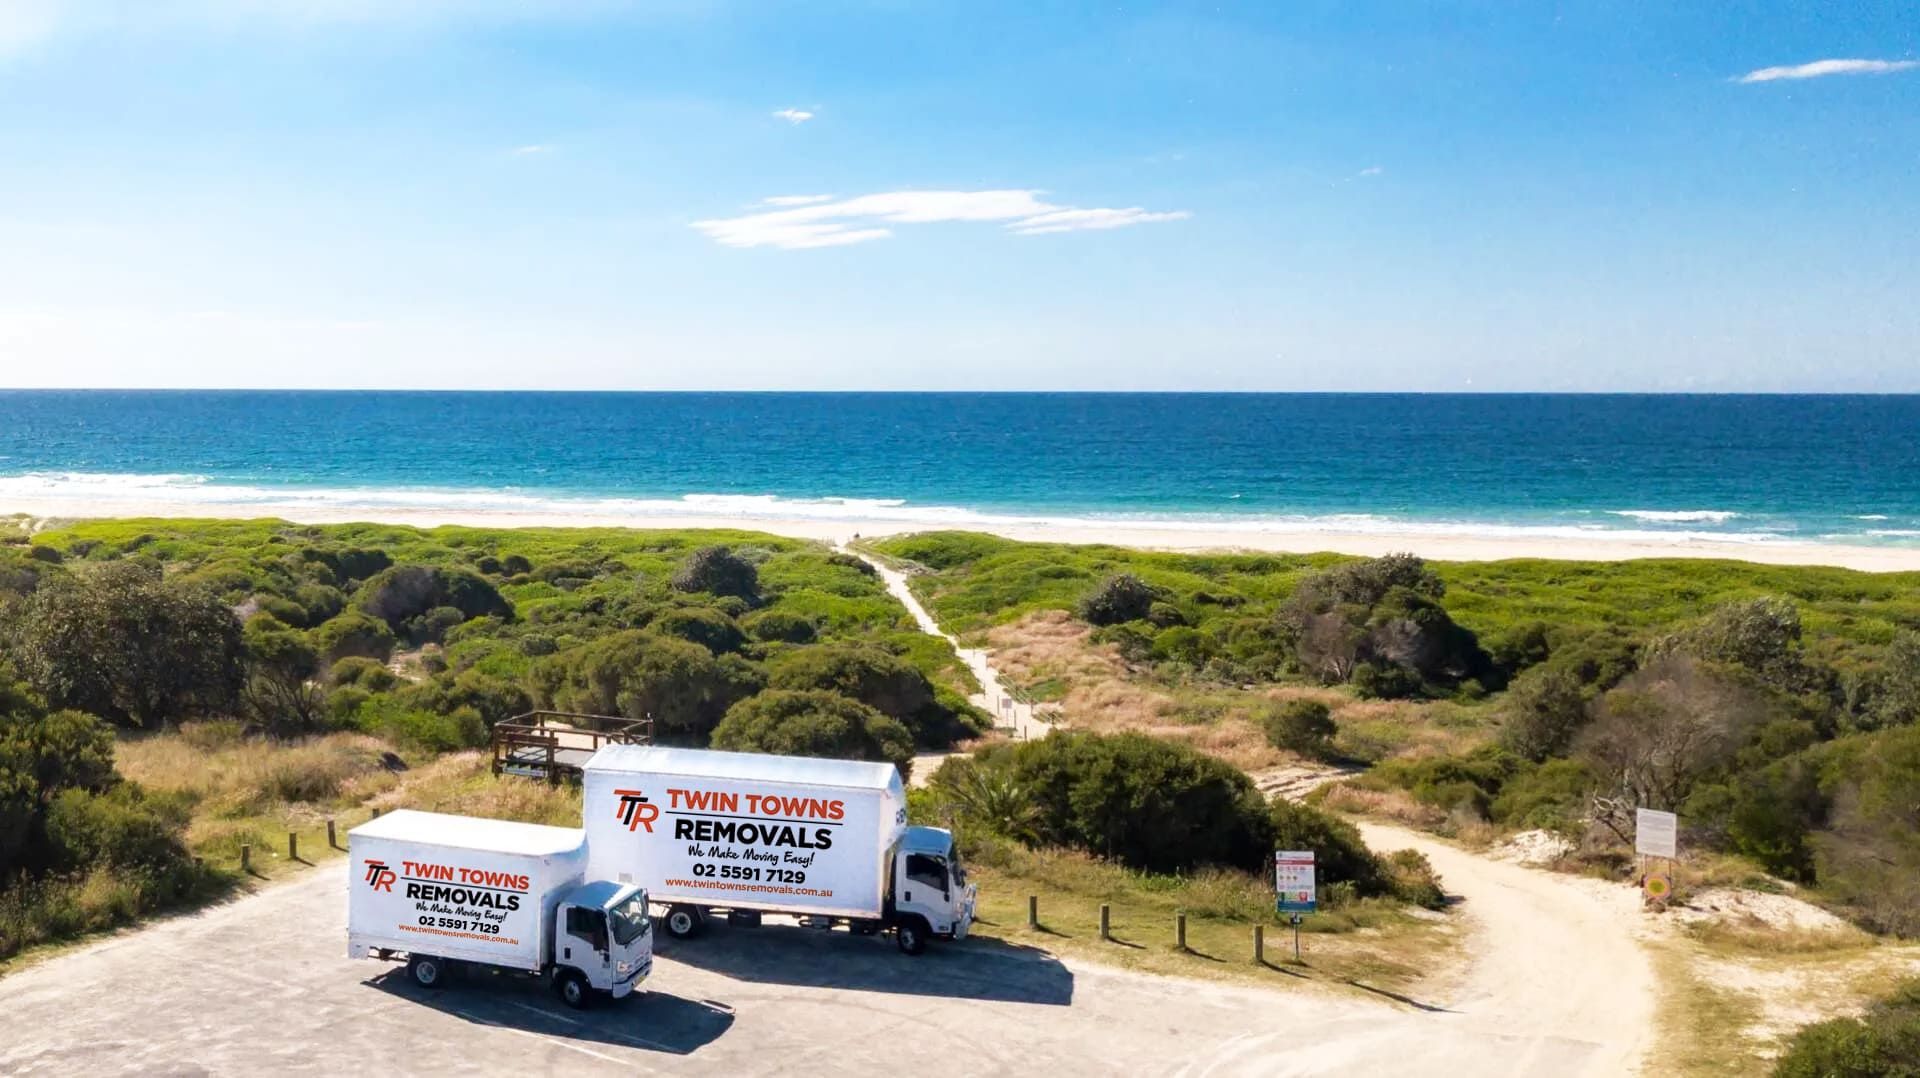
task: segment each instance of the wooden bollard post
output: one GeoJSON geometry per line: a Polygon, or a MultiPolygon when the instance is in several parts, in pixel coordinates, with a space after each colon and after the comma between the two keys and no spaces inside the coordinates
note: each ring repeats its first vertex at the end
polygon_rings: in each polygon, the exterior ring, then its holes
{"type": "Polygon", "coordinates": [[[1264,926],[1256,924],[1253,928],[1253,958],[1256,963],[1264,964],[1264,926]]]}
{"type": "Polygon", "coordinates": [[[250,871],[250,861],[251,845],[243,843],[240,848],[240,867],[242,872],[246,872],[250,871]]]}
{"type": "Polygon", "coordinates": [[[1187,951],[1186,936],[1187,918],[1184,913],[1178,913],[1176,919],[1176,946],[1179,951],[1187,951]]]}
{"type": "Polygon", "coordinates": [[[297,837],[297,833],[290,831],[288,835],[288,856],[290,860],[298,860],[297,837]]]}
{"type": "Polygon", "coordinates": [[[1110,940],[1110,905],[1103,903],[1100,907],[1100,921],[1099,930],[1100,940],[1110,940]]]}
{"type": "Polygon", "coordinates": [[[1029,895],[1028,906],[1027,923],[1029,928],[1037,928],[1039,924],[1037,913],[1037,896],[1029,895]]]}
{"type": "Polygon", "coordinates": [[[337,848],[336,831],[336,824],[334,819],[330,818],[326,821],[327,835],[328,848],[337,848]]]}

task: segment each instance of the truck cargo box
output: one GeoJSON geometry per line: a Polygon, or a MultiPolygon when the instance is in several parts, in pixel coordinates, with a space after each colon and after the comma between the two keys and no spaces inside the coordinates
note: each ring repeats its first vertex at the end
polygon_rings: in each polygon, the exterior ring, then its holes
{"type": "Polygon", "coordinates": [[[905,795],[898,771],[890,764],[632,745],[610,745],[598,751],[584,766],[584,808],[591,872],[595,877],[641,884],[654,902],[866,919],[883,915],[889,855],[905,829],[905,795]]]}
{"type": "Polygon", "coordinates": [[[405,810],[396,811],[350,830],[349,957],[364,957],[373,949],[416,952],[531,971],[541,970],[551,940],[550,925],[558,898],[583,880],[587,859],[584,830],[405,810]]]}

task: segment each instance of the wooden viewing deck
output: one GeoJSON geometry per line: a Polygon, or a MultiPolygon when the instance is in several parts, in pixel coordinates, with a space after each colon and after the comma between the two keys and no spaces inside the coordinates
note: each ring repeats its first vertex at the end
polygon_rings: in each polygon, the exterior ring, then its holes
{"type": "Polygon", "coordinates": [[[492,732],[492,773],[511,774],[541,779],[556,785],[563,780],[579,781],[586,762],[600,747],[609,744],[647,744],[651,741],[652,720],[540,710],[530,712],[496,724],[492,732]]]}

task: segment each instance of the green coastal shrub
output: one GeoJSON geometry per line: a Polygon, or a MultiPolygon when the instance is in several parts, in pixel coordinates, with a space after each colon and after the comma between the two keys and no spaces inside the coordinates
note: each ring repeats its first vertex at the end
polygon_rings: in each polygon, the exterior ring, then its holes
{"type": "Polygon", "coordinates": [[[753,614],[744,620],[743,626],[754,639],[764,642],[781,642],[799,644],[811,643],[818,637],[818,628],[812,619],[802,615],[777,609],[772,609],[753,614]]]}
{"type": "Polygon", "coordinates": [[[712,746],[724,750],[881,761],[894,764],[905,778],[911,767],[914,749],[912,736],[903,724],[871,707],[837,693],[818,690],[789,690],[771,689],[735,704],[713,731],[712,746]]]}
{"type": "Polygon", "coordinates": [[[1774,1078],[1920,1078],[1920,979],[1905,981],[1891,996],[1873,1005],[1863,1017],[1835,1019],[1810,1025],[1797,1032],[1774,1064],[1774,1078]]]}
{"type": "Polygon", "coordinates": [[[1509,826],[1529,829],[1542,828],[1567,831],[1576,829],[1585,816],[1592,794],[1600,788],[1599,778],[1584,760],[1552,759],[1537,767],[1519,769],[1496,786],[1489,808],[1492,820],[1509,826]]]}
{"type": "Polygon", "coordinates": [[[337,686],[356,686],[372,692],[383,692],[394,688],[401,680],[385,664],[374,659],[361,656],[350,656],[339,660],[330,667],[329,680],[337,686]]]}
{"type": "Polygon", "coordinates": [[[384,622],[360,613],[349,611],[325,622],[315,630],[315,643],[325,657],[333,662],[350,657],[362,657],[384,664],[392,654],[396,641],[393,631],[384,622]]]}
{"type": "Polygon", "coordinates": [[[1333,754],[1332,741],[1339,731],[1326,704],[1313,700],[1295,699],[1268,706],[1261,721],[1269,745],[1315,759],[1325,759],[1333,754]]]}
{"type": "Polygon", "coordinates": [[[1266,805],[1243,772],[1184,745],[1137,734],[1104,735],[1058,732],[1036,741],[988,746],[975,757],[980,768],[1002,769],[1031,794],[1038,814],[1035,830],[1041,842],[1074,847],[1150,872],[1177,872],[1211,864],[1256,872],[1268,864],[1272,850],[1266,805]]]}
{"type": "Polygon", "coordinates": [[[674,573],[670,582],[676,591],[693,593],[702,592],[718,596],[732,596],[751,602],[758,598],[759,590],[758,572],[754,566],[725,546],[715,545],[700,548],[689,555],[674,573]]]}
{"type": "Polygon", "coordinates": [[[52,711],[0,662],[0,960],[31,945],[121,923],[209,888],[213,879],[193,865],[184,848],[186,810],[174,799],[151,797],[113,770],[113,729],[102,719],[76,711],[52,711]]]}
{"type": "Polygon", "coordinates": [[[720,659],[698,644],[650,632],[633,630],[613,633],[545,659],[532,673],[535,700],[557,710],[653,719],[655,736],[669,743],[704,744],[712,729],[734,703],[758,692],[765,682],[757,670],[733,655],[720,659]]]}
{"type": "Polygon", "coordinates": [[[1510,684],[1502,708],[1501,742],[1508,750],[1525,759],[1536,762],[1567,754],[1589,717],[1587,696],[1577,677],[1567,670],[1550,667],[1538,667],[1529,670],[1510,684]]]}
{"type": "Polygon", "coordinates": [[[85,572],[50,579],[12,610],[6,639],[19,670],[42,698],[54,707],[79,709],[122,725],[148,729],[231,708],[237,697],[243,680],[241,626],[227,606],[209,593],[164,580],[156,570],[129,561],[89,567],[85,572]]]}
{"type": "Polygon", "coordinates": [[[370,697],[357,708],[352,717],[352,724],[363,732],[428,752],[446,752],[479,747],[488,742],[487,726],[478,711],[470,707],[461,707],[449,713],[440,713],[410,706],[396,696],[377,694],[370,697]]]}
{"type": "Polygon", "coordinates": [[[934,688],[925,674],[902,658],[876,646],[834,644],[794,650],[775,657],[769,664],[768,686],[773,689],[831,691],[858,701],[915,728],[924,710],[935,703],[934,688]]]}
{"type": "Polygon", "coordinates": [[[1159,593],[1134,574],[1120,573],[1109,577],[1083,598],[1078,605],[1079,616],[1093,626],[1106,626],[1147,618],[1159,593]]]}
{"type": "MultiPolygon", "coordinates": [[[[493,615],[510,621],[514,613],[513,607],[487,579],[469,569],[415,564],[393,566],[378,572],[360,588],[358,605],[367,615],[385,622],[391,631],[399,632],[408,622],[427,616],[442,607],[459,613],[460,620],[493,615]]],[[[445,621],[447,616],[439,615],[430,621],[445,621]]]]}
{"type": "Polygon", "coordinates": [[[745,635],[731,617],[714,608],[690,607],[668,611],[652,621],[649,628],[653,631],[695,643],[716,654],[738,651],[745,643],[745,635]]]}

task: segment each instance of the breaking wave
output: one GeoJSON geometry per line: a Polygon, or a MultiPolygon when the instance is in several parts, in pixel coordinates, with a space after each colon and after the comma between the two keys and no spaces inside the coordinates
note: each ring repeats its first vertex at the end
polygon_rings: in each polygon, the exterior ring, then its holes
{"type": "Polygon", "coordinates": [[[1093,531],[1127,529],[1160,532],[1203,532],[1217,535],[1318,534],[1519,539],[1531,538],[1663,543],[1702,541],[1762,544],[1784,542],[1904,542],[1920,537],[1920,530],[1892,527],[1835,534],[1796,531],[1791,523],[1759,521],[1746,528],[1717,528],[1743,515],[1727,510],[1610,510],[1598,515],[1580,509],[1526,520],[1424,517],[1367,513],[1308,514],[1178,511],[1120,512],[1098,509],[981,509],[886,498],[704,492],[646,497],[514,488],[270,485],[195,474],[141,474],[43,471],[0,477],[0,513],[23,510],[46,516],[247,515],[346,520],[358,513],[424,523],[456,519],[498,523],[671,525],[674,521],[811,521],[848,524],[851,530],[951,528],[1093,531]],[[1605,523],[1600,516],[1622,517],[1642,525],[1605,523]]]}

